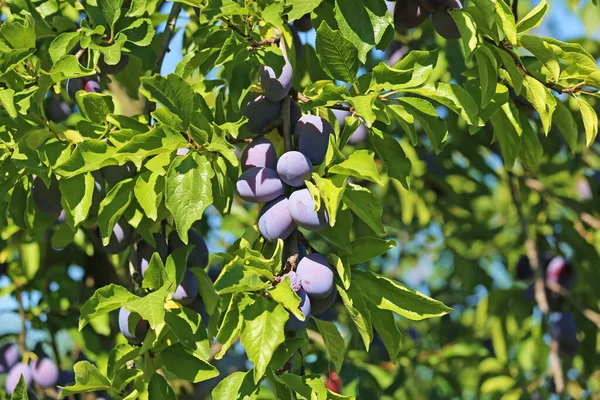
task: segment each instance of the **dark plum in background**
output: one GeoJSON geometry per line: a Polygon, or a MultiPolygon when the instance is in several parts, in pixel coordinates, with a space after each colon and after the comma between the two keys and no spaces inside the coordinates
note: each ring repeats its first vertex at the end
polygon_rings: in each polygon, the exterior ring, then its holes
{"type": "Polygon", "coordinates": [[[34,202],[37,208],[45,214],[52,217],[57,218],[60,214],[62,210],[61,197],[58,181],[53,177],[48,188],[39,176],[34,178],[32,185],[32,194],[34,202]]]}
{"type": "Polygon", "coordinates": [[[173,293],[171,293],[173,299],[183,305],[187,305],[193,302],[198,294],[199,285],[196,276],[188,269],[185,270],[184,276],[181,282],[173,293]]]}
{"type": "Polygon", "coordinates": [[[38,360],[32,360],[29,367],[30,367],[31,375],[34,382],[42,387],[47,388],[55,386],[57,384],[59,377],[59,369],[53,360],[46,356],[38,357],[38,360]]]}
{"type": "Polygon", "coordinates": [[[121,253],[127,249],[131,243],[134,231],[132,226],[123,218],[122,218],[117,221],[114,227],[110,237],[109,243],[105,247],[106,251],[110,254],[117,254],[121,253]]]}
{"type": "MultiPolygon", "coordinates": [[[[205,241],[202,235],[195,228],[191,228],[188,232],[188,244],[194,246],[194,248],[190,253],[188,257],[187,264],[188,267],[194,267],[207,268],[209,261],[209,252],[205,241]]],[[[172,231],[169,235],[168,241],[169,249],[173,251],[185,245],[178,235],[176,231],[172,231]]]]}
{"type": "Polygon", "coordinates": [[[150,244],[144,240],[138,242],[137,247],[137,252],[138,268],[142,275],[144,275],[147,268],[154,253],[158,253],[164,265],[168,256],[169,252],[166,239],[163,235],[158,233],[154,233],[153,236],[156,243],[155,248],[150,244]]]}
{"type": "Polygon", "coordinates": [[[121,307],[119,311],[118,318],[119,328],[122,334],[127,338],[130,343],[135,344],[140,344],[144,339],[149,329],[149,325],[148,322],[140,318],[136,324],[133,332],[131,332],[129,327],[131,318],[133,318],[135,314],[131,313],[132,312],[126,310],[125,307],[121,307]]]}
{"type": "Polygon", "coordinates": [[[127,162],[122,165],[115,165],[103,167],[101,170],[103,176],[105,180],[108,184],[110,188],[111,187],[124,180],[131,178],[135,176],[136,172],[135,164],[131,162],[127,162]]]}
{"type": "Polygon", "coordinates": [[[263,66],[260,70],[259,74],[260,78],[260,82],[264,92],[265,97],[271,101],[276,102],[282,100],[290,91],[293,81],[293,72],[291,64],[286,58],[283,66],[279,74],[272,68],[268,66],[263,66]]]}
{"type": "Polygon", "coordinates": [[[402,1],[397,1],[394,12],[394,23],[396,30],[411,29],[416,27],[425,21],[430,14],[430,12],[422,7],[419,0],[406,0],[402,1]]]}
{"type": "Polygon", "coordinates": [[[274,102],[262,95],[261,95],[248,102],[244,110],[244,114],[248,119],[246,126],[251,133],[260,134],[279,117],[281,106],[280,102],[274,102]]]}
{"type": "Polygon", "coordinates": [[[28,388],[31,383],[32,379],[30,370],[29,366],[21,362],[19,362],[12,367],[8,372],[5,379],[5,387],[6,391],[9,395],[13,393],[14,389],[18,383],[22,374],[25,383],[28,388]]]}
{"type": "Polygon", "coordinates": [[[0,373],[5,373],[9,371],[18,361],[20,357],[20,350],[18,345],[13,343],[6,343],[0,347],[0,373]]]}
{"type": "Polygon", "coordinates": [[[294,135],[297,150],[306,155],[313,165],[321,164],[324,160],[328,148],[329,140],[329,136],[334,133],[333,128],[329,122],[321,117],[310,115],[304,115],[298,121],[294,135]]]}

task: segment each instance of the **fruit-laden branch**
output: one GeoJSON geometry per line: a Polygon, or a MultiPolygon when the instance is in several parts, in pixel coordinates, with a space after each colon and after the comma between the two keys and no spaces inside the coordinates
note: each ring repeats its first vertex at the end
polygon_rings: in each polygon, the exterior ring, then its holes
{"type": "Polygon", "coordinates": [[[582,89],[586,84],[584,81],[570,87],[564,88],[556,84],[541,80],[536,76],[530,72],[522,62],[517,54],[516,54],[508,47],[501,43],[497,43],[489,37],[483,36],[484,41],[496,47],[510,55],[518,69],[520,69],[527,75],[538,81],[546,87],[560,94],[573,94],[580,93],[598,97],[598,92],[593,92],[582,89]]]}
{"type": "Polygon", "coordinates": [[[239,35],[244,39],[250,42],[252,44],[248,48],[249,51],[252,51],[253,49],[265,46],[268,46],[279,43],[282,35],[281,32],[277,31],[275,33],[272,37],[258,41],[255,40],[251,35],[247,35],[228,19],[223,19],[223,20],[231,30],[235,32],[239,35]]]}

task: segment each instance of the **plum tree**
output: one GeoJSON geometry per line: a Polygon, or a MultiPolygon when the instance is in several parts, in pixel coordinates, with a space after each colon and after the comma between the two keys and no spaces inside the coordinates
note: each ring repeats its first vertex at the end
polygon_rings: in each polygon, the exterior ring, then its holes
{"type": "Polygon", "coordinates": [[[42,387],[47,388],[52,387],[56,385],[59,379],[59,369],[52,359],[46,356],[42,356],[36,360],[32,360],[29,366],[30,367],[31,375],[33,381],[42,387]]]}
{"type": "Polygon", "coordinates": [[[265,138],[253,139],[243,150],[240,159],[240,163],[243,171],[257,167],[266,167],[275,170],[277,167],[277,154],[271,141],[265,138]]]}
{"type": "Polygon", "coordinates": [[[126,250],[131,243],[131,240],[133,236],[133,228],[124,218],[120,218],[116,223],[112,231],[108,245],[105,246],[106,251],[110,254],[117,254],[121,253],[126,250]]]}
{"type": "Polygon", "coordinates": [[[129,55],[123,54],[120,59],[118,63],[114,64],[107,64],[104,57],[101,57],[98,63],[98,67],[103,74],[109,74],[113,75],[118,73],[122,71],[127,65],[129,61],[129,55]]]}
{"type": "Polygon", "coordinates": [[[332,290],[325,298],[321,299],[316,298],[312,298],[311,303],[311,310],[313,315],[317,316],[324,313],[330,309],[334,305],[338,295],[338,291],[335,285],[334,285],[332,290]]]}
{"type": "Polygon", "coordinates": [[[422,7],[419,0],[407,0],[403,1],[397,1],[394,11],[394,23],[396,30],[409,29],[415,28],[423,22],[430,14],[430,12],[422,7]]]}
{"type": "Polygon", "coordinates": [[[148,266],[153,254],[157,251],[164,264],[168,256],[169,252],[166,239],[162,234],[158,233],[154,233],[153,236],[157,246],[154,247],[150,244],[144,240],[138,242],[137,247],[137,266],[143,277],[148,266]]]}
{"type": "Polygon", "coordinates": [[[288,198],[284,196],[281,196],[266,204],[261,211],[258,222],[259,230],[265,239],[272,242],[275,242],[279,239],[285,240],[294,230],[296,226],[290,215],[289,208],[289,202],[288,198]]]}
{"type": "Polygon", "coordinates": [[[183,305],[187,305],[193,302],[198,295],[199,285],[198,281],[195,275],[188,269],[186,269],[183,278],[181,282],[177,287],[175,291],[171,293],[173,300],[178,302],[183,305]]]}
{"type": "Polygon", "coordinates": [[[307,156],[310,161],[315,165],[321,164],[325,157],[327,151],[329,140],[329,135],[334,133],[333,128],[329,122],[321,117],[310,115],[303,115],[298,121],[294,135],[296,143],[296,149],[307,156]]]}
{"type": "Polygon", "coordinates": [[[303,153],[296,151],[289,151],[282,155],[277,162],[277,172],[281,180],[289,186],[298,187],[304,186],[304,181],[310,179],[312,171],[312,164],[308,158],[303,153]]]}
{"type": "Polygon", "coordinates": [[[325,256],[318,253],[311,253],[302,259],[298,265],[296,272],[301,281],[303,290],[312,298],[319,299],[324,299],[332,292],[334,285],[334,277],[333,272],[325,256]]]}
{"type": "Polygon", "coordinates": [[[571,289],[575,283],[574,270],[571,264],[567,262],[564,258],[560,256],[556,256],[549,262],[546,268],[546,280],[554,283],[559,284],[566,289],[571,289]]]}
{"type": "Polygon", "coordinates": [[[19,359],[20,355],[20,351],[19,346],[13,343],[6,343],[0,347],[0,373],[6,373],[16,364],[19,359]]]}
{"type": "Polygon", "coordinates": [[[32,379],[30,370],[29,366],[21,362],[19,362],[13,366],[7,374],[5,379],[5,388],[8,395],[12,394],[15,388],[18,383],[22,375],[26,386],[29,387],[32,379]]]}
{"type": "Polygon", "coordinates": [[[140,344],[144,339],[150,327],[149,323],[138,315],[129,311],[124,308],[126,307],[121,307],[119,311],[118,319],[118,323],[120,331],[130,343],[135,344],[140,344]],[[134,321],[138,321],[135,324],[135,330],[131,333],[130,327],[134,321]]]}
{"type": "Polygon", "coordinates": [[[557,312],[555,313],[551,313],[548,320],[550,336],[559,343],[562,350],[568,353],[573,353],[577,350],[579,343],[577,336],[577,326],[573,314],[557,312]]]}
{"type": "Polygon", "coordinates": [[[303,321],[299,320],[297,317],[290,313],[289,312],[289,317],[285,324],[285,330],[290,331],[296,331],[304,328],[307,324],[310,319],[311,313],[311,302],[309,297],[304,290],[300,289],[297,294],[300,298],[301,302],[299,308],[306,319],[303,321]]]}
{"type": "Polygon", "coordinates": [[[107,183],[109,187],[113,187],[118,183],[124,180],[131,178],[135,176],[136,172],[135,164],[129,161],[121,165],[113,165],[104,167],[101,169],[102,175],[107,183]]]}
{"type": "Polygon", "coordinates": [[[248,119],[246,126],[249,131],[256,134],[263,133],[269,125],[273,124],[273,122],[279,118],[281,106],[281,102],[273,102],[263,95],[261,95],[248,102],[244,110],[244,114],[248,119]]]}
{"type": "Polygon", "coordinates": [[[278,76],[272,67],[266,65],[262,66],[259,72],[260,82],[263,89],[264,95],[266,98],[273,102],[277,102],[283,99],[290,91],[293,81],[293,71],[292,66],[288,59],[286,58],[280,74],[278,76]]]}
{"type": "Polygon", "coordinates": [[[326,227],[329,222],[329,217],[324,205],[323,203],[317,212],[315,209],[314,199],[308,189],[300,189],[292,193],[289,198],[289,213],[294,222],[303,228],[312,231],[318,231],[326,227]]]}
{"type": "Polygon", "coordinates": [[[236,188],[239,195],[245,201],[257,203],[266,203],[282,195],[284,191],[284,186],[276,171],[272,169],[256,167],[245,171],[239,178],[236,184],[236,188]]]}
{"type": "MultiPolygon", "coordinates": [[[[195,228],[191,228],[188,232],[188,244],[195,246],[188,256],[187,265],[189,267],[196,267],[205,268],[208,266],[209,258],[209,252],[205,241],[202,235],[195,228]]],[[[173,251],[185,245],[178,235],[176,231],[172,231],[169,235],[168,241],[169,249],[173,251]]]]}
{"type": "Polygon", "coordinates": [[[49,188],[38,175],[33,179],[32,188],[32,194],[35,205],[43,213],[56,219],[60,214],[63,208],[61,202],[61,194],[57,180],[53,175],[49,188]]]}

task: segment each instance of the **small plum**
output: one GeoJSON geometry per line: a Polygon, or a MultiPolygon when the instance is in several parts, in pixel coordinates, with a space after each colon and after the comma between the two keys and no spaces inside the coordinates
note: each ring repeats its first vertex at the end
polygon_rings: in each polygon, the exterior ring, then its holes
{"type": "Polygon", "coordinates": [[[128,339],[130,343],[135,344],[140,344],[144,339],[149,329],[149,323],[145,320],[141,318],[138,321],[135,327],[135,332],[131,334],[129,326],[130,320],[134,314],[124,308],[126,307],[121,307],[118,318],[119,324],[119,328],[122,334],[128,339]]]}
{"type": "Polygon", "coordinates": [[[6,373],[16,364],[19,359],[20,354],[20,350],[18,345],[13,343],[5,343],[0,349],[0,373],[6,373]]]}
{"type": "Polygon", "coordinates": [[[276,171],[269,168],[261,168],[257,167],[248,170],[242,174],[236,184],[236,188],[239,195],[245,201],[257,203],[265,203],[275,199],[284,193],[284,186],[276,171]]]}
{"type": "Polygon", "coordinates": [[[264,92],[264,94],[270,101],[275,102],[281,101],[290,91],[293,81],[293,71],[291,63],[286,58],[279,77],[271,66],[262,66],[259,72],[260,82],[264,92]]]}
{"type": "Polygon", "coordinates": [[[248,119],[246,126],[249,131],[256,134],[263,133],[267,127],[279,118],[281,103],[271,101],[265,96],[261,95],[248,103],[247,104],[244,110],[244,114],[248,119]]]}
{"type": "Polygon", "coordinates": [[[43,213],[49,216],[56,218],[58,217],[63,209],[61,202],[61,194],[59,187],[58,180],[53,176],[51,179],[50,187],[47,187],[40,177],[36,176],[33,181],[32,186],[32,194],[34,202],[38,209],[43,213]]]}
{"type": "Polygon", "coordinates": [[[313,315],[317,316],[324,313],[330,309],[336,301],[338,293],[337,289],[334,284],[332,291],[324,298],[322,299],[313,298],[311,302],[311,310],[313,315]]]}
{"type": "Polygon", "coordinates": [[[546,280],[554,283],[559,284],[566,289],[570,289],[575,285],[574,273],[572,265],[566,261],[563,257],[559,256],[555,256],[549,263],[546,270],[546,280]]]}
{"type": "Polygon", "coordinates": [[[266,204],[264,208],[261,211],[258,222],[259,230],[265,239],[271,242],[275,242],[279,239],[285,240],[293,231],[296,227],[296,225],[291,218],[289,210],[289,202],[288,198],[284,196],[281,196],[276,199],[266,204]]]}
{"type": "MultiPolygon", "coordinates": [[[[340,127],[340,133],[344,128],[346,124],[346,120],[345,118],[352,115],[353,114],[349,111],[336,109],[331,109],[331,110],[335,117],[340,127]]],[[[347,106],[349,105],[345,104],[343,105],[347,106]]]]}
{"type": "Polygon", "coordinates": [[[368,130],[366,126],[361,122],[358,127],[352,134],[348,140],[348,143],[355,145],[360,143],[362,142],[367,138],[368,134],[368,130]]]}
{"type": "Polygon", "coordinates": [[[7,394],[11,395],[13,392],[19,381],[22,375],[26,386],[26,388],[30,386],[32,379],[30,370],[28,365],[21,362],[19,362],[12,367],[8,373],[6,377],[5,383],[5,387],[7,394]]]}
{"type": "Polygon", "coordinates": [[[296,272],[301,279],[302,287],[307,294],[312,298],[319,299],[325,299],[332,291],[334,287],[334,277],[333,272],[325,256],[317,253],[311,253],[302,259],[298,265],[296,272]]]}
{"type": "Polygon", "coordinates": [[[299,119],[295,129],[294,136],[296,143],[296,149],[307,156],[314,166],[320,164],[324,161],[328,147],[329,141],[329,135],[334,133],[333,128],[329,122],[321,117],[310,115],[304,115],[299,119]]]}
{"type": "Polygon", "coordinates": [[[198,281],[195,275],[188,269],[186,269],[184,275],[183,279],[174,292],[171,293],[173,300],[178,302],[183,305],[187,305],[193,302],[198,295],[199,285],[198,281]]]}
{"type": "Polygon", "coordinates": [[[277,153],[271,141],[265,138],[259,138],[254,140],[246,146],[242,152],[240,159],[241,166],[243,171],[253,168],[260,167],[266,167],[274,170],[277,166],[277,153]]]}
{"type": "Polygon", "coordinates": [[[122,54],[120,59],[117,64],[111,65],[106,63],[104,57],[101,57],[99,61],[98,66],[103,74],[109,74],[113,75],[118,73],[122,71],[127,65],[129,61],[129,56],[125,54],[122,54]]]}
{"type": "Polygon", "coordinates": [[[395,28],[398,32],[404,29],[412,29],[424,22],[430,14],[430,12],[420,5],[419,0],[406,0],[404,1],[397,1],[394,11],[394,22],[395,28]]]}
{"type": "Polygon", "coordinates": [[[289,199],[289,213],[294,222],[303,228],[312,231],[318,231],[325,228],[329,223],[328,214],[323,203],[317,212],[315,210],[315,206],[313,198],[308,189],[301,189],[292,193],[289,199]]]}
{"type": "Polygon", "coordinates": [[[460,39],[460,32],[456,23],[448,11],[445,10],[432,13],[432,19],[433,25],[438,34],[445,38],[445,39],[452,40],[460,39]]]}
{"type": "Polygon", "coordinates": [[[46,388],[55,386],[57,384],[59,377],[59,369],[52,359],[44,356],[32,361],[30,367],[31,374],[33,381],[42,387],[46,388]]]}
{"type": "Polygon", "coordinates": [[[312,164],[308,158],[303,153],[296,151],[290,151],[283,154],[277,162],[277,173],[283,182],[290,186],[297,187],[304,186],[304,181],[310,179],[312,172],[312,164]]]}
{"type": "Polygon", "coordinates": [[[313,26],[310,13],[308,13],[293,22],[293,26],[300,32],[307,32],[314,28],[313,27],[313,26]]]}
{"type": "Polygon", "coordinates": [[[290,312],[288,321],[285,324],[284,329],[288,331],[297,331],[305,327],[310,319],[311,313],[311,304],[309,296],[307,295],[305,291],[301,289],[297,293],[301,300],[299,307],[305,317],[305,321],[301,321],[290,312]]]}
{"type": "Polygon", "coordinates": [[[135,176],[136,172],[135,164],[129,161],[122,165],[114,165],[103,167],[101,170],[102,175],[110,188],[122,181],[135,176]]]}
{"type": "MultiPolygon", "coordinates": [[[[201,234],[195,228],[191,228],[188,232],[188,244],[195,246],[188,257],[187,264],[188,267],[199,267],[204,269],[208,266],[209,258],[209,252],[205,241],[201,234]]],[[[185,245],[179,237],[176,231],[172,231],[169,235],[168,239],[169,249],[173,251],[185,245]]]]}
{"type": "Polygon", "coordinates": [[[106,251],[110,254],[119,254],[126,250],[130,244],[133,234],[133,227],[122,217],[115,225],[111,234],[109,243],[105,247],[106,251]]]}
{"type": "Polygon", "coordinates": [[[550,314],[548,321],[550,336],[558,342],[562,350],[571,354],[575,353],[579,345],[579,342],[577,336],[577,329],[575,320],[572,313],[559,313],[555,312],[550,314]]]}
{"type": "Polygon", "coordinates": [[[448,7],[449,0],[420,0],[420,3],[423,8],[432,12],[444,10],[448,7]]]}
{"type": "Polygon", "coordinates": [[[138,268],[143,277],[148,266],[153,254],[157,252],[164,263],[165,263],[169,253],[166,239],[163,235],[158,233],[154,233],[153,236],[156,243],[156,247],[152,247],[149,243],[144,240],[140,241],[137,246],[137,252],[138,268]]]}

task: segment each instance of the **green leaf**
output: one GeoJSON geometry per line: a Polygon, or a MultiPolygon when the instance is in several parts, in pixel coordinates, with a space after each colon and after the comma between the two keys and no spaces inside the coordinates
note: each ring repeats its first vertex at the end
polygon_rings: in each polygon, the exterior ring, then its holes
{"type": "Polygon", "coordinates": [[[385,240],[373,237],[362,237],[352,241],[352,254],[347,258],[347,262],[351,265],[363,263],[368,261],[387,252],[387,251],[396,247],[396,242],[393,240],[385,240]]]}
{"type": "Polygon", "coordinates": [[[410,189],[410,176],[412,166],[410,160],[406,156],[399,142],[391,135],[385,134],[377,128],[372,128],[369,132],[370,139],[379,157],[385,164],[388,176],[399,181],[405,189],[410,189]]]}
{"type": "Polygon", "coordinates": [[[98,224],[105,247],[109,243],[111,234],[116,223],[132,201],[133,197],[133,191],[135,182],[131,177],[118,183],[110,190],[105,198],[101,201],[98,216],[98,224]]]}
{"type": "Polygon", "coordinates": [[[330,167],[329,172],[335,174],[358,177],[356,178],[365,179],[383,185],[383,180],[379,174],[374,159],[374,153],[369,150],[357,150],[351,154],[346,160],[339,164],[330,167]]]}
{"type": "Polygon", "coordinates": [[[110,379],[115,376],[118,371],[129,361],[134,359],[139,356],[140,351],[140,347],[133,346],[127,343],[122,343],[116,345],[110,352],[108,360],[107,369],[107,377],[110,379]]]}
{"type": "Polygon", "coordinates": [[[351,272],[350,265],[335,254],[329,254],[328,259],[333,270],[335,270],[341,281],[345,289],[347,289],[350,287],[351,277],[351,272]]]}
{"type": "Polygon", "coordinates": [[[149,323],[152,329],[156,329],[158,325],[164,322],[164,318],[165,312],[164,303],[169,290],[169,286],[165,284],[162,288],[143,297],[136,297],[132,300],[128,301],[125,307],[128,311],[134,312],[138,314],[149,323]]]}
{"type": "Polygon", "coordinates": [[[507,3],[503,0],[496,0],[496,22],[502,29],[508,40],[511,44],[517,44],[517,31],[513,13],[507,3]]]}
{"type": "Polygon", "coordinates": [[[547,12],[549,7],[546,0],[541,0],[531,11],[517,23],[517,32],[520,34],[524,33],[540,25],[542,21],[544,16],[547,12]]]}
{"type": "Polygon", "coordinates": [[[161,375],[157,373],[154,373],[148,385],[148,400],[177,400],[177,396],[165,378],[161,375]]]}
{"type": "Polygon", "coordinates": [[[345,343],[344,339],[337,328],[333,323],[312,317],[316,324],[319,332],[324,340],[326,351],[330,360],[331,360],[334,365],[335,371],[339,372],[341,370],[344,358],[345,350],[345,343]]]}
{"type": "Polygon", "coordinates": [[[356,82],[356,76],[359,66],[357,49],[338,31],[332,30],[326,22],[322,22],[317,30],[316,43],[316,53],[323,70],[334,79],[352,83],[356,82]]]}
{"type": "Polygon", "coordinates": [[[346,100],[354,106],[357,115],[361,117],[367,127],[371,127],[376,120],[376,116],[373,110],[373,105],[379,94],[380,93],[375,92],[367,95],[362,95],[351,97],[346,96],[346,100]]]}
{"type": "Polygon", "coordinates": [[[520,96],[522,89],[525,75],[521,69],[517,67],[512,57],[504,51],[492,45],[492,49],[493,49],[497,56],[499,56],[510,78],[510,82],[516,94],[520,96]]]}
{"type": "Polygon", "coordinates": [[[336,286],[341,299],[346,307],[351,318],[355,324],[367,351],[369,350],[370,344],[373,339],[373,332],[371,318],[371,314],[367,306],[361,289],[352,283],[348,290],[338,285],[336,286]]]}
{"type": "Polygon", "coordinates": [[[111,157],[117,149],[100,140],[91,139],[87,139],[77,145],[77,146],[69,158],[55,169],[58,175],[69,178],[82,173],[94,171],[100,169],[105,160],[111,157]]]}
{"type": "Polygon", "coordinates": [[[81,89],[76,95],[76,100],[83,117],[95,123],[104,124],[108,115],[114,112],[114,106],[112,96],[99,93],[87,93],[81,89]]]}
{"type": "Polygon", "coordinates": [[[151,19],[147,18],[139,18],[131,22],[125,29],[121,30],[119,34],[123,34],[127,36],[127,41],[134,44],[138,46],[149,46],[152,42],[152,40],[155,34],[151,19]]]}
{"type": "Polygon", "coordinates": [[[353,221],[352,213],[350,211],[347,207],[342,207],[338,212],[335,225],[332,227],[329,226],[322,230],[316,233],[325,239],[330,243],[347,253],[351,253],[350,233],[352,229],[353,221]]]}
{"type": "Polygon", "coordinates": [[[199,109],[196,97],[192,88],[184,79],[174,74],[170,74],[166,77],[156,75],[149,77],[142,77],[141,79],[143,86],[139,91],[150,100],[159,103],[181,119],[184,125],[184,129],[188,127],[192,120],[192,114],[199,109]]]}
{"type": "Polygon", "coordinates": [[[497,69],[498,68],[495,56],[489,48],[485,46],[480,46],[475,53],[480,79],[481,87],[481,107],[484,108],[489,104],[496,92],[496,88],[498,76],[497,69]]]}
{"type": "Polygon", "coordinates": [[[304,15],[312,12],[316,8],[318,7],[323,0],[286,0],[286,6],[291,6],[291,9],[288,13],[288,20],[293,21],[298,19],[304,15]]]}
{"type": "Polygon", "coordinates": [[[11,398],[11,400],[29,400],[29,398],[27,392],[27,386],[24,379],[23,375],[21,375],[18,382],[13,391],[11,398]]]}
{"type": "Polygon", "coordinates": [[[64,388],[60,393],[59,398],[63,398],[77,393],[81,393],[106,390],[111,390],[112,388],[110,383],[108,380],[94,365],[87,361],[81,361],[74,364],[75,384],[64,388]]]}
{"type": "Polygon", "coordinates": [[[520,43],[540,61],[548,72],[549,81],[554,82],[558,81],[560,74],[560,67],[558,59],[556,55],[549,45],[543,40],[545,39],[536,36],[526,35],[522,35],[520,38],[520,43]]]}
{"type": "Polygon", "coordinates": [[[449,10],[449,13],[455,22],[459,30],[461,37],[460,43],[462,47],[465,57],[465,59],[470,60],[474,52],[478,45],[479,41],[477,33],[477,27],[473,18],[469,13],[463,10],[455,9],[453,10],[449,10]]]}
{"type": "Polygon", "coordinates": [[[92,203],[95,182],[91,173],[86,173],[66,179],[61,179],[58,181],[61,194],[61,203],[64,210],[68,224],[73,227],[76,227],[87,219],[92,203]]]}
{"type": "Polygon", "coordinates": [[[252,378],[253,372],[250,370],[246,372],[237,371],[228,376],[220,382],[212,391],[212,396],[214,400],[241,400],[249,398],[245,396],[250,396],[257,390],[252,378]]]}
{"type": "Polygon", "coordinates": [[[155,172],[147,171],[139,175],[135,183],[134,192],[136,200],[148,218],[156,221],[158,217],[158,209],[163,199],[164,177],[155,172]]]}
{"type": "Polygon", "coordinates": [[[357,286],[367,298],[375,303],[378,308],[386,310],[392,311],[406,318],[417,321],[428,318],[442,316],[453,310],[442,303],[399,283],[369,271],[354,270],[353,273],[353,280],[351,288],[357,286]]]}
{"type": "Polygon", "coordinates": [[[12,118],[17,118],[17,111],[14,104],[14,97],[15,91],[12,89],[2,89],[0,92],[0,104],[6,113],[12,118]]]}
{"type": "Polygon", "coordinates": [[[528,102],[535,108],[539,115],[543,128],[543,132],[547,135],[550,129],[552,121],[552,115],[556,107],[557,100],[551,93],[549,89],[540,82],[527,74],[523,83],[523,87],[525,91],[524,95],[528,102]]]}
{"type": "Polygon", "coordinates": [[[163,125],[156,127],[145,133],[137,134],[129,141],[120,148],[118,150],[114,157],[119,159],[122,162],[131,161],[135,164],[137,168],[141,168],[142,162],[149,157],[173,151],[181,147],[185,147],[188,143],[184,140],[180,133],[163,125]]]}
{"type": "Polygon", "coordinates": [[[243,324],[240,336],[241,343],[246,351],[248,358],[254,365],[254,382],[257,383],[264,375],[275,350],[285,340],[284,331],[284,326],[288,318],[288,313],[282,306],[263,297],[258,297],[253,303],[249,305],[242,311],[243,319],[243,324]]]}
{"type": "Polygon", "coordinates": [[[212,202],[212,187],[210,181],[214,175],[214,172],[209,161],[206,157],[195,152],[191,152],[186,156],[175,159],[169,168],[166,179],[166,185],[165,202],[166,206],[173,215],[178,232],[183,242],[187,243],[188,239],[187,234],[193,223],[201,218],[204,211],[212,202]]]}
{"type": "Polygon", "coordinates": [[[324,400],[328,398],[328,392],[320,374],[317,374],[301,376],[289,373],[285,373],[278,378],[295,392],[307,399],[316,400],[324,400]]]}
{"type": "MultiPolygon", "coordinates": [[[[415,146],[418,144],[418,139],[415,127],[415,119],[413,115],[407,111],[405,107],[399,104],[395,104],[389,105],[385,104],[385,109],[391,111],[389,116],[398,123],[408,136],[412,145],[415,146]]],[[[371,140],[373,140],[373,131],[371,131],[371,140]]],[[[378,133],[376,136],[380,136],[378,133]]],[[[418,101],[422,99],[417,99],[418,101]]],[[[437,114],[434,115],[437,117],[437,114]]]]}
{"type": "Polygon", "coordinates": [[[371,319],[373,326],[379,335],[387,350],[392,363],[396,363],[398,359],[398,355],[400,351],[402,333],[399,330],[392,312],[384,310],[378,309],[376,304],[375,304],[367,298],[367,304],[371,312],[371,319]]]}
{"type": "Polygon", "coordinates": [[[145,289],[152,290],[156,290],[162,287],[167,283],[169,278],[166,272],[160,255],[158,252],[154,252],[151,258],[143,277],[142,286],[145,289]]]}
{"type": "Polygon", "coordinates": [[[201,382],[210,379],[219,375],[219,371],[215,367],[203,360],[195,353],[179,343],[168,347],[160,353],[165,367],[178,378],[186,380],[195,383],[201,382]]]}
{"type": "Polygon", "coordinates": [[[521,144],[521,138],[522,130],[519,119],[518,111],[512,102],[508,102],[503,105],[500,111],[496,112],[490,119],[493,125],[495,138],[498,140],[504,160],[505,169],[511,169],[518,155],[521,144]]]}
{"type": "Polygon", "coordinates": [[[598,118],[596,113],[592,106],[588,102],[584,100],[580,97],[576,97],[582,116],[585,133],[586,141],[586,146],[589,147],[593,144],[595,139],[598,132],[598,118]]]}
{"type": "Polygon", "coordinates": [[[381,221],[381,217],[383,212],[381,206],[376,198],[368,189],[358,185],[352,184],[349,183],[344,194],[344,203],[377,234],[384,234],[385,230],[381,221]]]}
{"type": "Polygon", "coordinates": [[[571,112],[563,102],[557,100],[556,109],[553,116],[553,122],[558,128],[573,153],[577,150],[578,134],[578,128],[575,120],[571,112]]]}
{"type": "Polygon", "coordinates": [[[347,182],[346,176],[332,176],[328,178],[324,178],[313,172],[312,178],[320,192],[321,196],[320,196],[324,204],[329,216],[329,222],[330,226],[334,226],[336,222],[338,210],[343,196],[347,182]]]}
{"type": "Polygon", "coordinates": [[[203,322],[201,316],[196,312],[186,307],[170,310],[165,315],[165,322],[171,329],[172,334],[176,337],[178,341],[192,351],[198,354],[202,358],[207,360],[210,356],[210,342],[203,322]]]}
{"type": "Polygon", "coordinates": [[[74,47],[78,43],[80,36],[80,32],[63,32],[54,39],[50,45],[48,52],[53,63],[55,63],[61,58],[69,53],[74,47]]]}
{"type": "MultiPolygon", "coordinates": [[[[410,69],[398,69],[396,66],[392,67],[383,62],[374,67],[371,73],[372,77],[372,81],[370,87],[371,90],[396,90],[400,91],[404,89],[417,87],[423,84],[427,81],[433,70],[437,58],[430,57],[431,53],[427,52],[419,52],[428,55],[421,60],[429,64],[422,65],[416,64],[410,69]]],[[[409,56],[413,53],[411,52],[409,56]]]]}
{"type": "Polygon", "coordinates": [[[79,330],[83,329],[91,320],[97,317],[108,313],[121,307],[130,301],[136,299],[136,296],[123,287],[115,284],[111,284],[98,289],[90,299],[85,302],[81,308],[79,323],[79,330]]]}
{"type": "Polygon", "coordinates": [[[234,294],[231,298],[220,327],[216,335],[218,342],[222,344],[221,350],[215,355],[215,359],[220,360],[238,337],[240,331],[242,326],[243,320],[241,312],[251,301],[250,297],[239,294],[234,294]]]}
{"type": "MultiPolygon", "coordinates": [[[[262,279],[269,277],[266,270],[264,270],[246,265],[245,259],[236,255],[229,263],[225,265],[214,285],[215,288],[219,294],[232,293],[246,291],[259,291],[267,288],[271,285],[262,279]]],[[[272,273],[270,277],[272,278],[272,273]]]]}
{"type": "Polygon", "coordinates": [[[439,153],[442,149],[446,140],[447,132],[445,121],[438,117],[435,109],[429,101],[418,98],[403,97],[398,99],[403,105],[409,113],[410,113],[419,121],[431,142],[436,153],[439,153]]]}
{"type": "Polygon", "coordinates": [[[199,292],[208,313],[212,315],[215,311],[220,299],[212,282],[211,279],[205,270],[201,268],[191,268],[199,283],[199,292]]]}
{"type": "Polygon", "coordinates": [[[165,271],[167,275],[170,282],[169,284],[171,290],[175,290],[176,286],[181,283],[185,273],[187,266],[187,262],[189,255],[193,249],[193,246],[190,244],[179,248],[171,252],[167,258],[165,266],[165,271]]]}
{"type": "MultiPolygon", "coordinates": [[[[387,8],[383,2],[370,0],[335,0],[334,16],[343,37],[348,39],[358,50],[358,58],[362,63],[366,62],[367,55],[370,50],[381,41],[388,27],[392,22],[392,16],[387,12],[387,8]]],[[[317,54],[320,52],[317,47],[317,54]]]]}
{"type": "Polygon", "coordinates": [[[273,299],[273,300],[280,304],[296,316],[299,320],[304,321],[305,318],[303,313],[299,308],[301,301],[300,297],[296,294],[291,285],[289,276],[285,276],[285,278],[281,281],[273,288],[267,291],[273,299]]]}
{"type": "Polygon", "coordinates": [[[528,119],[527,114],[523,111],[519,110],[520,126],[522,127],[521,144],[519,151],[519,157],[528,168],[535,170],[537,170],[544,152],[541,144],[537,135],[528,119]]]}

